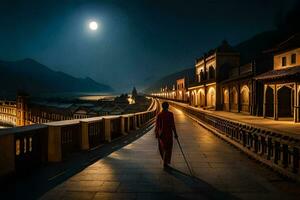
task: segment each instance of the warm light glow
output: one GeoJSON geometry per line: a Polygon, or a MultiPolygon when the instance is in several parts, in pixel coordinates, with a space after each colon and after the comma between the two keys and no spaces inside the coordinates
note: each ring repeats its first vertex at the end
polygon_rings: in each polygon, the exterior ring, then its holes
{"type": "Polygon", "coordinates": [[[98,29],[98,23],[94,21],[93,21],[89,23],[89,28],[94,31],[98,29]]]}
{"type": "Polygon", "coordinates": [[[130,105],[131,104],[135,104],[135,100],[131,97],[127,97],[129,98],[127,99],[130,105]]]}

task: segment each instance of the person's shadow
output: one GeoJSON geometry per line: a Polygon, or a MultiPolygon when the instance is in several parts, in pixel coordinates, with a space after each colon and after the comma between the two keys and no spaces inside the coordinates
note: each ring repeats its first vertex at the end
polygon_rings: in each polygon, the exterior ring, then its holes
{"type": "Polygon", "coordinates": [[[165,171],[179,180],[191,189],[194,193],[199,194],[205,198],[210,199],[238,199],[238,198],[228,193],[224,192],[221,191],[211,185],[200,179],[194,176],[185,173],[173,167],[169,166],[163,170],[165,170],[165,171]]]}

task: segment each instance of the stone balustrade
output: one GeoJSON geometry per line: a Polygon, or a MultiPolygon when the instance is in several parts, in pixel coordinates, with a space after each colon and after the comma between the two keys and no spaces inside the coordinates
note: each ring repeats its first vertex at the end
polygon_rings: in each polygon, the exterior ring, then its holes
{"type": "Polygon", "coordinates": [[[42,124],[38,124],[27,126],[0,130],[0,179],[10,175],[25,172],[30,169],[43,163],[52,162],[59,162],[68,158],[69,154],[77,151],[90,150],[129,133],[143,126],[152,122],[160,108],[157,100],[153,100],[147,111],[130,114],[111,116],[96,117],[83,119],[59,121],[42,124]]]}
{"type": "Polygon", "coordinates": [[[267,130],[250,125],[226,119],[187,105],[185,104],[172,101],[168,101],[172,106],[176,107],[190,115],[194,119],[217,135],[239,148],[244,152],[265,164],[285,175],[296,180],[300,180],[299,164],[300,152],[300,140],[278,133],[267,130]]]}

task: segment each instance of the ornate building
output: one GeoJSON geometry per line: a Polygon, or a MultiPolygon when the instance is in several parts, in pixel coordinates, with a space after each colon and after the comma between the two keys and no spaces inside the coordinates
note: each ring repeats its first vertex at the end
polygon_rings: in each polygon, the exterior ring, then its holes
{"type": "Polygon", "coordinates": [[[300,34],[296,34],[273,49],[262,52],[249,62],[240,66],[240,55],[227,42],[223,42],[220,46],[204,55],[200,58],[196,60],[195,71],[196,81],[187,85],[183,84],[184,79],[177,80],[177,86],[176,91],[172,90],[173,97],[165,87],[161,93],[153,94],[162,97],[177,100],[184,101],[195,107],[200,107],[204,109],[221,110],[231,112],[242,112],[248,114],[267,117],[277,120],[286,120],[300,122],[300,34]]]}
{"type": "Polygon", "coordinates": [[[221,94],[222,110],[226,111],[235,112],[241,112],[250,114],[255,115],[262,115],[262,107],[261,107],[263,99],[262,98],[263,88],[261,84],[253,79],[254,76],[258,75],[267,71],[271,69],[272,63],[272,57],[269,53],[264,53],[264,54],[255,59],[250,62],[240,66],[234,67],[228,70],[226,74],[226,78],[220,83],[221,90],[221,94]]]}
{"type": "Polygon", "coordinates": [[[281,119],[288,120],[292,120],[296,122],[300,121],[299,111],[300,99],[300,34],[297,34],[280,44],[274,49],[270,50],[274,54],[274,58],[273,70],[267,72],[255,77],[255,79],[262,82],[264,87],[263,98],[263,116],[272,118],[276,120],[281,119]]]}
{"type": "Polygon", "coordinates": [[[224,40],[220,46],[204,55],[200,58],[196,60],[195,68],[196,82],[190,85],[188,89],[190,96],[191,105],[198,107],[202,107],[206,109],[214,109],[212,110],[222,109],[221,100],[221,94],[220,83],[225,77],[226,72],[231,68],[239,66],[239,53],[233,50],[233,48],[224,40]]]}
{"type": "Polygon", "coordinates": [[[186,78],[181,78],[176,81],[176,93],[175,91],[176,95],[176,99],[180,101],[189,101],[189,94],[187,88],[187,82],[186,78]]]}

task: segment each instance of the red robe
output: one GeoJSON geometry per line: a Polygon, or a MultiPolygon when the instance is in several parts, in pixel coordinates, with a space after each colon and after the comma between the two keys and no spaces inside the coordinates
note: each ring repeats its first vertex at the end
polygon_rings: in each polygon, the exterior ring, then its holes
{"type": "Polygon", "coordinates": [[[157,115],[155,132],[156,136],[158,139],[159,150],[164,163],[169,164],[170,164],[172,152],[173,140],[173,131],[176,132],[175,126],[173,113],[168,111],[162,111],[157,115]]]}

